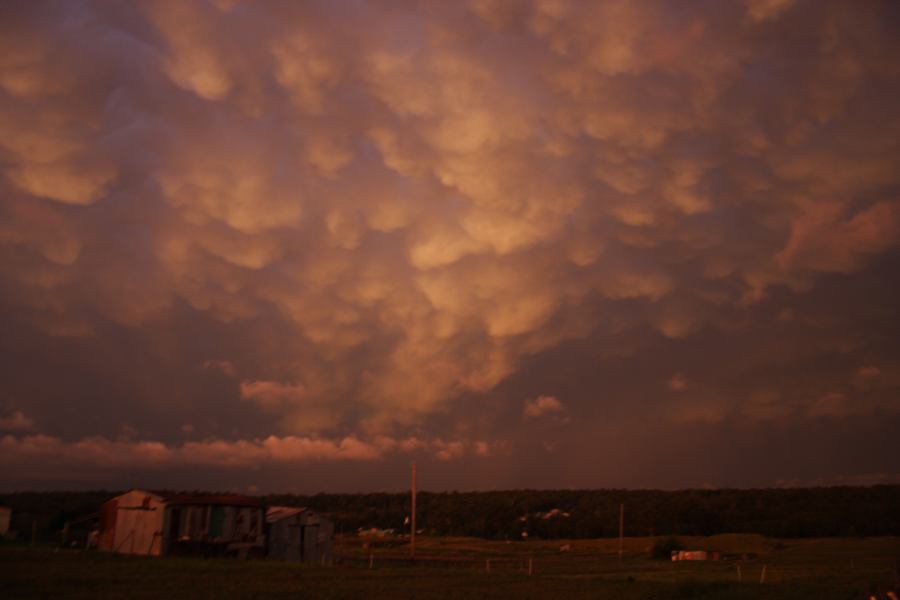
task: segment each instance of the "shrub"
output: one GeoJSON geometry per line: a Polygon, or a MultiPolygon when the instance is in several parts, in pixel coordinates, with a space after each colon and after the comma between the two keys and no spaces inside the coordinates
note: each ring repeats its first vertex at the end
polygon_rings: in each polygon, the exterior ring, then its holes
{"type": "Polygon", "coordinates": [[[670,560],[672,552],[682,550],[685,548],[679,538],[672,536],[656,539],[651,551],[651,557],[655,559],[670,560]]]}

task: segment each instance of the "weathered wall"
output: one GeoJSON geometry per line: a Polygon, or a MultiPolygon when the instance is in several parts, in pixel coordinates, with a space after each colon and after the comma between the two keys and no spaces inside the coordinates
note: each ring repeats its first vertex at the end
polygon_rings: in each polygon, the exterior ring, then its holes
{"type": "Polygon", "coordinates": [[[332,552],[333,524],[312,511],[305,511],[299,514],[289,516],[270,523],[269,528],[269,556],[278,560],[313,562],[331,562],[332,552]]]}
{"type": "Polygon", "coordinates": [[[162,539],[164,504],[159,496],[140,490],[133,490],[116,498],[115,528],[112,537],[112,546],[104,549],[126,554],[160,555],[162,551],[162,539]]]}

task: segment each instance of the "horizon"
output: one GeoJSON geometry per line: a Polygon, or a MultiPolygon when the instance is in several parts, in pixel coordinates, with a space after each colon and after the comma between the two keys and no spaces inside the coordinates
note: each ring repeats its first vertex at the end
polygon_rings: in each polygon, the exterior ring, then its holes
{"type": "MultiPolygon", "coordinates": [[[[806,491],[837,489],[868,489],[880,487],[900,487],[900,483],[890,482],[886,483],[854,484],[824,484],[790,485],[767,487],[697,487],[675,488],[588,488],[584,487],[550,488],[523,487],[519,488],[431,489],[417,487],[417,494],[471,494],[507,492],[543,493],[548,492],[602,492],[621,493],[658,492],[662,493],[707,492],[806,491]]],[[[281,495],[310,497],[318,495],[368,495],[375,494],[398,495],[409,495],[411,488],[374,489],[353,491],[341,490],[323,490],[302,492],[240,488],[191,488],[135,486],[118,488],[61,488],[0,490],[0,497],[21,494],[119,494],[133,490],[140,490],[156,493],[221,494],[233,494],[257,497],[281,495]]]]}
{"type": "MultiPolygon", "coordinates": [[[[864,485],[845,484],[773,487],[747,487],[714,488],[706,487],[665,489],[661,488],[515,488],[493,489],[451,489],[441,490],[417,488],[417,494],[470,494],[504,492],[613,492],[617,493],[648,492],[676,493],[683,492],[719,492],[732,491],[737,492],[770,491],[820,490],[846,488],[853,489],[866,489],[878,487],[900,487],[899,483],[877,483],[864,485]]],[[[233,494],[254,497],[261,497],[278,495],[301,496],[332,495],[369,495],[373,494],[406,495],[410,493],[410,488],[387,489],[360,491],[330,491],[296,492],[206,488],[202,489],[141,487],[142,486],[127,488],[94,488],[22,489],[7,491],[0,491],[0,497],[19,494],[62,494],[67,493],[102,494],[120,494],[133,490],[140,490],[155,493],[201,494],[233,494]]]]}

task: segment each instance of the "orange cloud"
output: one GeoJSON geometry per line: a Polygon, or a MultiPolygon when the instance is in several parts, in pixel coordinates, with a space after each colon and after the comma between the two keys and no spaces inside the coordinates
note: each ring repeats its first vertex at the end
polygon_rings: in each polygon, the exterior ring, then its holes
{"type": "Polygon", "coordinates": [[[34,429],[34,423],[32,419],[28,417],[21,411],[15,411],[11,414],[4,417],[0,417],[0,430],[11,431],[28,431],[34,429]]]}
{"type": "Polygon", "coordinates": [[[555,415],[564,412],[564,407],[560,400],[553,396],[541,395],[534,399],[530,400],[526,400],[523,412],[523,415],[528,418],[535,418],[550,415],[555,415]]]}
{"type": "Polygon", "coordinates": [[[375,461],[397,453],[424,452],[440,460],[451,460],[470,455],[488,456],[491,452],[491,445],[484,441],[397,439],[381,436],[367,441],[353,436],[333,439],[291,436],[271,436],[261,439],[227,441],[217,439],[173,445],[150,441],[116,441],[101,437],[90,437],[69,443],[53,436],[37,434],[21,437],[6,435],[0,437],[0,465],[9,466],[18,464],[35,466],[54,464],[73,468],[112,469],[124,467],[155,470],[183,466],[245,469],[275,464],[290,464],[329,461],[375,461]]]}
{"type": "Polygon", "coordinates": [[[285,403],[291,403],[302,401],[307,395],[305,387],[301,384],[286,384],[270,381],[242,381],[240,385],[241,397],[246,400],[251,400],[267,408],[276,408],[285,403]]]}
{"type": "Polygon", "coordinates": [[[666,382],[667,386],[671,391],[676,392],[680,392],[685,391],[688,387],[688,380],[684,375],[680,373],[676,373],[666,382]]]}

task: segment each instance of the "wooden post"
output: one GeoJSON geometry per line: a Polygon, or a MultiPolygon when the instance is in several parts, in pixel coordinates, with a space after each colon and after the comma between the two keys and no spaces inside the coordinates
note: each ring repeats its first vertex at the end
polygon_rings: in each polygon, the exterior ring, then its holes
{"type": "Polygon", "coordinates": [[[486,559],[486,572],[489,573],[491,572],[491,561],[490,559],[486,559]]]}
{"type": "Polygon", "coordinates": [[[70,528],[70,524],[69,521],[66,521],[63,528],[62,535],[62,546],[65,547],[68,545],[68,541],[70,528]]]}
{"type": "Polygon", "coordinates": [[[411,468],[411,547],[411,559],[415,559],[416,522],[416,462],[413,460],[411,468]]]}
{"type": "Polygon", "coordinates": [[[761,584],[765,582],[766,571],[767,569],[767,565],[763,565],[760,578],[760,582],[761,584]]]}
{"type": "Polygon", "coordinates": [[[741,581],[742,583],[742,576],[741,567],[739,563],[736,568],[737,568],[737,574],[739,584],[741,581]]]}
{"type": "Polygon", "coordinates": [[[618,554],[619,562],[621,562],[623,557],[623,543],[624,521],[624,503],[620,503],[619,528],[619,537],[618,554]]]}
{"type": "Polygon", "coordinates": [[[532,577],[533,571],[533,559],[529,557],[528,562],[528,575],[532,577]]]}
{"type": "Polygon", "coordinates": [[[374,557],[373,553],[370,552],[369,557],[369,569],[373,569],[374,557]]]}

